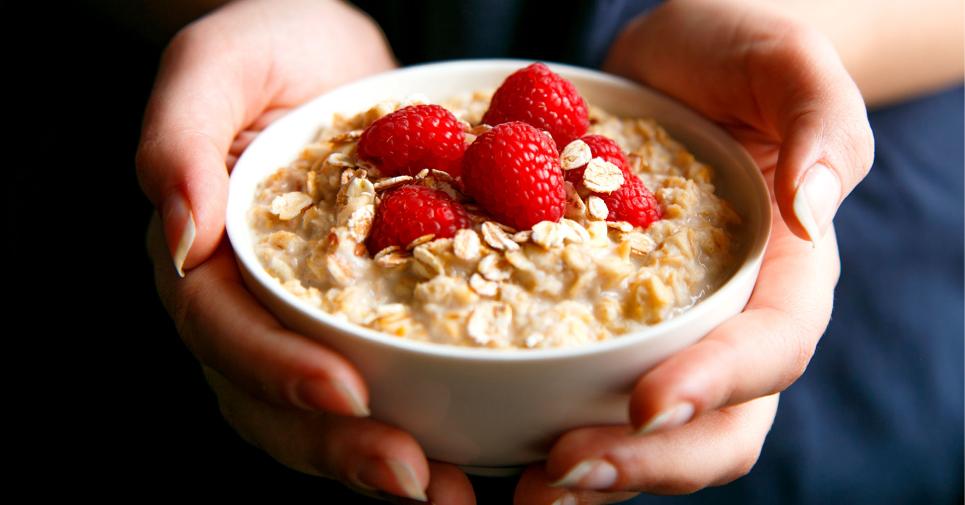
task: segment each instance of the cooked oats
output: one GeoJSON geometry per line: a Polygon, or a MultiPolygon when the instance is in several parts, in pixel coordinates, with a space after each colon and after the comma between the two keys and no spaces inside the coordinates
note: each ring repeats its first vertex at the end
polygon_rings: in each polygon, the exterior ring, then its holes
{"type": "Polygon", "coordinates": [[[587,189],[600,193],[610,193],[620,188],[624,182],[624,176],[622,170],[614,164],[601,158],[593,158],[588,162],[583,174],[583,183],[587,189]]]}
{"type": "Polygon", "coordinates": [[[535,243],[547,249],[550,249],[562,246],[567,234],[562,224],[549,221],[541,221],[533,226],[531,240],[535,243]]]}
{"type": "Polygon", "coordinates": [[[600,197],[592,195],[587,198],[587,206],[589,214],[592,218],[599,220],[606,220],[609,214],[608,208],[605,202],[600,197]]]}
{"type": "MultiPolygon", "coordinates": [[[[605,135],[615,140],[627,153],[631,171],[652,190],[665,217],[643,230],[623,221],[607,221],[611,213],[602,199],[566,183],[565,218],[556,223],[544,221],[527,230],[517,230],[496,221],[458,190],[459,184],[444,172],[426,169],[413,176],[382,177],[376,167],[357,158],[356,143],[370,123],[406,104],[426,102],[422,96],[400,102],[384,101],[357,115],[337,115],[291,165],[281,169],[261,183],[249,218],[256,237],[256,253],[267,271],[292,293],[322,310],[389,335],[420,341],[495,349],[569,347],[610,339],[677,316],[718,287],[734,269],[740,218],[715,192],[712,168],[699,161],[652,120],[618,118],[591,106],[590,134],[605,135]],[[473,224],[450,239],[425,234],[404,247],[391,246],[380,251],[367,251],[364,244],[383,192],[407,183],[423,184],[443,191],[464,204],[473,224]]],[[[626,182],[620,168],[592,155],[585,142],[577,140],[564,147],[560,159],[564,170],[586,165],[583,184],[594,192],[612,192],[626,182]]],[[[463,123],[469,141],[492,128],[480,123],[492,93],[472,91],[444,103],[463,123]]]]}
{"type": "Polygon", "coordinates": [[[591,160],[592,156],[591,149],[584,141],[577,139],[568,144],[563,150],[561,154],[561,168],[564,170],[571,170],[585,165],[591,160]]]}
{"type": "Polygon", "coordinates": [[[482,224],[481,229],[484,240],[492,249],[511,251],[519,249],[519,244],[512,239],[498,224],[492,221],[487,221],[482,224]]]}
{"type": "Polygon", "coordinates": [[[295,191],[276,196],[271,203],[271,213],[276,214],[280,220],[290,220],[299,215],[302,211],[313,203],[312,198],[308,195],[299,191],[295,191]]]}

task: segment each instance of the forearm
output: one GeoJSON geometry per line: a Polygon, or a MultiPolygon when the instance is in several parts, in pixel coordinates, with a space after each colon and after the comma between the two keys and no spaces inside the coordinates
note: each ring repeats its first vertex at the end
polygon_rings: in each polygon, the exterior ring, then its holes
{"type": "Polygon", "coordinates": [[[869,105],[879,105],[926,92],[961,81],[963,77],[963,4],[963,0],[925,0],[919,1],[895,0],[752,0],[768,3],[796,18],[801,19],[824,33],[831,40],[869,105]]]}

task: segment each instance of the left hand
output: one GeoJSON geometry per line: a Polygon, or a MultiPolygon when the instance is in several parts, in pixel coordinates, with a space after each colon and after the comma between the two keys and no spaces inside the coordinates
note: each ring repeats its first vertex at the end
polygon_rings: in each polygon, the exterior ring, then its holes
{"type": "Polygon", "coordinates": [[[679,494],[729,482],[747,473],[756,462],[777,408],[778,395],[802,375],[830,318],[834,288],[841,270],[831,220],[841,202],[869,171],[873,155],[873,141],[861,95],[831,45],[821,34],[760,4],[715,0],[672,0],[631,23],[611,49],[606,70],[639,80],[680,100],[728,130],[752,154],[768,181],[774,210],[772,235],[754,292],[743,312],[720,325],[700,342],[671,357],[640,378],[632,393],[629,412],[633,426],[589,427],[567,432],[555,444],[545,465],[534,465],[524,474],[515,492],[517,505],[584,505],[622,501],[636,492],[679,494]]]}

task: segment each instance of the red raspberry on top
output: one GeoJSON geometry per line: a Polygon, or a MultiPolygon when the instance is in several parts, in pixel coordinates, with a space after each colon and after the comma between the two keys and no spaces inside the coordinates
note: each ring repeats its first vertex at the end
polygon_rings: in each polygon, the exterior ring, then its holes
{"type": "Polygon", "coordinates": [[[409,184],[390,191],[382,195],[381,202],[376,211],[372,226],[366,242],[367,250],[373,255],[387,247],[394,245],[404,247],[417,238],[429,234],[434,234],[436,239],[453,237],[457,230],[469,227],[472,223],[464,208],[444,192],[416,184],[409,184]]]}
{"type": "Polygon", "coordinates": [[[377,120],[364,130],[358,142],[358,154],[361,159],[374,163],[386,176],[405,175],[414,175],[426,167],[444,171],[457,178],[460,174],[461,160],[465,147],[463,126],[449,111],[438,105],[415,105],[399,109],[377,120]]]}
{"type": "MultiPolygon", "coordinates": [[[[629,178],[631,175],[629,162],[621,147],[613,140],[607,137],[600,135],[593,134],[589,135],[585,135],[578,140],[585,142],[590,149],[592,159],[598,157],[619,167],[623,173],[625,178],[629,178]]],[[[582,187],[583,173],[587,165],[585,164],[580,167],[564,170],[565,179],[578,187],[582,187]]]]}
{"type": "Polygon", "coordinates": [[[547,130],[553,137],[559,149],[585,133],[589,125],[587,105],[582,97],[571,83],[553,72],[543,63],[534,63],[509,75],[493,95],[490,106],[483,118],[483,123],[495,125],[511,121],[522,121],[538,128],[547,130]]]}
{"type": "Polygon", "coordinates": [[[543,220],[557,221],[563,216],[565,205],[565,193],[558,153],[553,141],[543,132],[526,123],[515,121],[497,125],[491,130],[479,136],[468,148],[465,154],[463,168],[463,184],[467,193],[498,221],[521,230],[526,229],[543,220]]]}
{"type": "Polygon", "coordinates": [[[608,194],[601,193],[597,194],[605,203],[609,212],[607,221],[626,221],[635,226],[646,228],[653,222],[662,218],[662,211],[655,197],[644,184],[640,178],[634,175],[627,175],[624,183],[619,189],[608,194]]]}

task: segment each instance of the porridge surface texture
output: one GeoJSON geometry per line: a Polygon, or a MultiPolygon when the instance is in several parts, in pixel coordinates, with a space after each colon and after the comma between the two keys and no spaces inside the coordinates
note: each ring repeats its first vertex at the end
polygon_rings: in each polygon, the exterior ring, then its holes
{"type": "MultiPolygon", "coordinates": [[[[497,349],[571,347],[609,339],[677,316],[718,287],[733,271],[740,219],[727,202],[715,194],[712,168],[700,162],[650,118],[619,118],[591,106],[589,134],[604,135],[616,141],[628,156],[631,171],[654,193],[663,217],[644,230],[625,222],[606,221],[609,213],[604,200],[566,182],[567,206],[561,222],[540,221],[529,230],[516,230],[495,221],[458,190],[459,184],[443,171],[424,170],[414,175],[382,176],[374,166],[357,158],[356,145],[365,127],[395,109],[425,101],[414,97],[398,102],[386,101],[352,117],[336,115],[295,161],[266,178],[258,187],[249,218],[255,237],[256,255],[268,272],[292,293],[320,309],[352,322],[400,338],[446,344],[497,349]],[[382,195],[404,184],[422,184],[445,192],[464,205],[473,223],[450,238],[420,237],[408,245],[369,252],[364,245],[382,195]]],[[[560,149],[562,169],[587,165],[583,175],[586,186],[596,191],[610,191],[624,183],[624,174],[610,163],[592,159],[585,144],[576,141],[560,149]]],[[[487,109],[491,92],[470,92],[442,103],[465,125],[467,143],[490,128],[479,123],[487,109]]]]}

